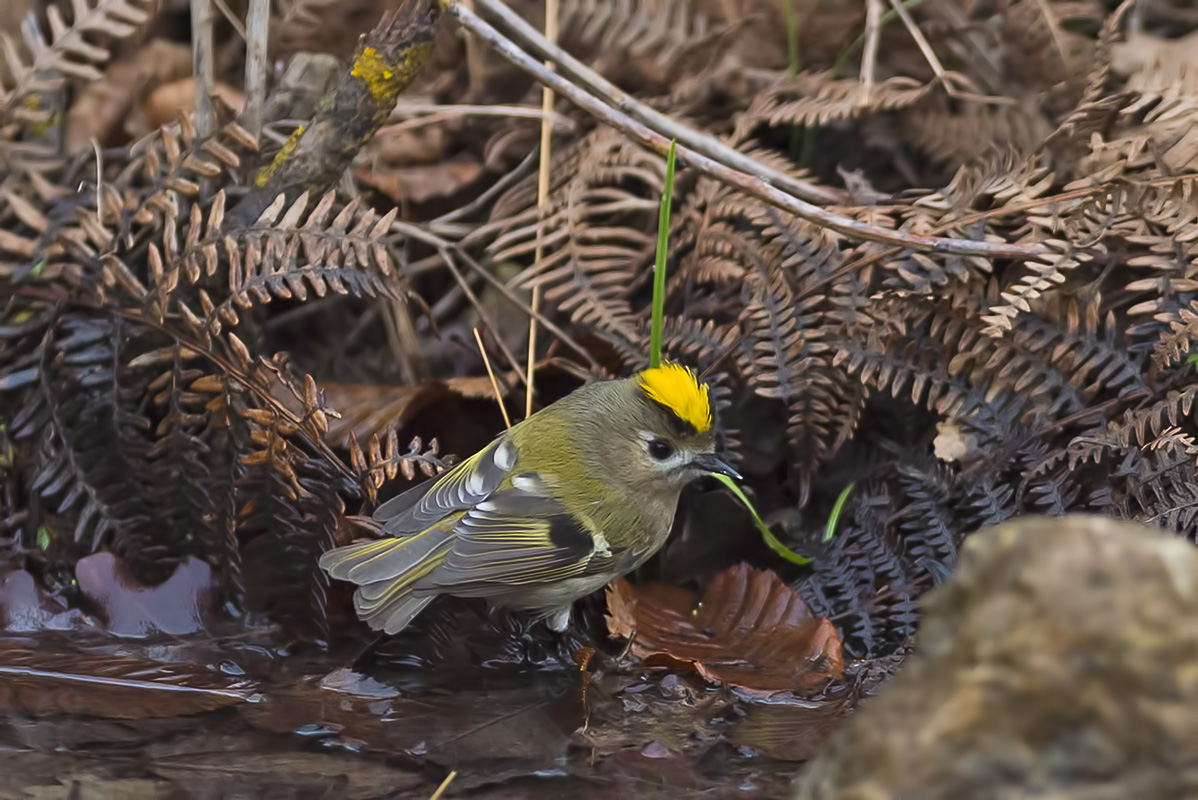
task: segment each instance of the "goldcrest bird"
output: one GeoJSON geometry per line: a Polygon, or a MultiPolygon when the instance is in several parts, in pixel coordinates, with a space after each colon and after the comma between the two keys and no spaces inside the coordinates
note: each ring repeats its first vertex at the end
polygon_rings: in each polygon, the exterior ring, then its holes
{"type": "Polygon", "coordinates": [[[354,600],[358,615],[375,629],[392,635],[404,629],[438,594],[487,598],[495,607],[534,611],[559,633],[569,625],[571,603],[636,568],[663,545],[670,532],[682,488],[697,477],[712,472],[739,478],[735,470],[718,457],[709,390],[688,367],[667,363],[628,378],[587,384],[500,434],[490,445],[445,473],[383,503],[374,514],[386,537],[329,550],[319,563],[332,577],[357,584],[354,600]]]}

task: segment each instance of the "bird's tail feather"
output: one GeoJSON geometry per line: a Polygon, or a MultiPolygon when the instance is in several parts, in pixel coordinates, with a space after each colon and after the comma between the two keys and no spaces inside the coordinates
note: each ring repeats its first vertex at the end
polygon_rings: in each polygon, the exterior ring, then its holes
{"type": "Polygon", "coordinates": [[[320,558],[320,566],[334,578],[360,585],[354,596],[355,607],[360,617],[374,629],[393,634],[403,629],[436,595],[436,591],[414,592],[419,581],[439,566],[448,553],[451,540],[448,532],[430,529],[414,536],[403,538],[387,538],[349,545],[328,551],[320,558]]]}
{"type": "Polygon", "coordinates": [[[363,601],[360,590],[355,595],[355,607],[360,617],[369,624],[372,629],[381,630],[390,635],[400,632],[434,599],[435,595],[416,596],[409,591],[394,592],[377,602],[363,601]]]}
{"type": "MultiPolygon", "coordinates": [[[[448,533],[435,529],[430,529],[414,536],[402,538],[385,537],[381,539],[353,544],[328,551],[322,555],[319,564],[331,577],[361,585],[399,578],[427,561],[439,551],[443,551],[448,538],[448,533]]],[[[444,556],[444,552],[440,552],[440,558],[435,558],[438,564],[444,556]]]]}

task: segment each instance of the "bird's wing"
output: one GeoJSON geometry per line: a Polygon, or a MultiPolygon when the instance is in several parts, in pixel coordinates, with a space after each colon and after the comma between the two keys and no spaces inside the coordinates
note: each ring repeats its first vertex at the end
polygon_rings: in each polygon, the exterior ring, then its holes
{"type": "Polygon", "coordinates": [[[461,596],[494,596],[510,591],[517,594],[522,588],[600,572],[615,561],[606,539],[584,521],[570,514],[558,499],[554,498],[535,473],[515,475],[513,486],[500,491],[466,511],[454,527],[452,547],[438,566],[421,582],[424,587],[461,596]]]}
{"type": "Polygon", "coordinates": [[[417,486],[383,503],[374,513],[374,519],[380,523],[384,533],[394,536],[410,536],[421,532],[451,514],[469,509],[488,498],[499,486],[516,463],[518,454],[515,445],[506,437],[501,437],[490,445],[436,479],[417,486]]]}

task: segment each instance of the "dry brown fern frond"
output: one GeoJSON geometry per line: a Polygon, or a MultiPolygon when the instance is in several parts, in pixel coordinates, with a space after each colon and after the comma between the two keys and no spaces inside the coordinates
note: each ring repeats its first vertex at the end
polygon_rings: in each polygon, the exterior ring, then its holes
{"type": "Polygon", "coordinates": [[[1194,203],[1198,180],[1194,176],[1185,176],[1155,185],[1114,185],[1097,197],[1095,205],[1109,209],[1111,239],[1128,243],[1135,249],[1126,260],[1125,286],[1130,302],[1126,312],[1130,321],[1129,333],[1136,350],[1153,349],[1153,370],[1164,370],[1189,354],[1192,331],[1192,307],[1198,296],[1198,204],[1194,203]]]}
{"type": "Polygon", "coordinates": [[[780,83],[760,93],[738,122],[736,139],[746,140],[754,128],[763,124],[774,126],[807,126],[854,119],[861,116],[885,113],[912,107],[936,91],[936,86],[913,78],[896,76],[866,88],[858,79],[838,79],[828,72],[804,72],[787,82],[780,83]]]}
{"type": "MultiPolygon", "coordinates": [[[[866,302],[866,286],[853,271],[837,274],[845,264],[847,243],[840,237],[712,181],[700,180],[682,203],[672,249],[680,254],[680,268],[669,284],[669,297],[684,300],[690,286],[702,285],[712,292],[713,311],[719,321],[738,319],[744,340],[737,355],[737,369],[756,396],[783,403],[789,420],[787,438],[795,465],[800,504],[806,504],[814,471],[833,457],[855,429],[864,399],[859,385],[832,366],[832,345],[866,302]]],[[[790,163],[777,154],[753,151],[781,170],[790,170],[790,163]]]]}
{"type": "Polygon", "coordinates": [[[1074,247],[1072,243],[1057,239],[1051,239],[1041,243],[1054,251],[1042,256],[1037,260],[1025,260],[1022,265],[1025,269],[1018,279],[1010,281],[1000,295],[1002,302],[988,308],[981,319],[988,324],[984,331],[987,336],[1000,337],[1012,329],[1019,314],[1030,310],[1030,304],[1051,289],[1065,282],[1066,273],[1093,259],[1095,255],[1085,248],[1074,247]]]}
{"type": "Polygon", "coordinates": [[[161,127],[158,131],[145,137],[130,148],[128,162],[117,180],[118,184],[136,186],[143,189],[145,196],[133,219],[144,225],[157,221],[146,216],[152,211],[169,216],[179,216],[179,198],[194,199],[199,197],[201,180],[211,181],[226,176],[236,182],[243,182],[246,173],[244,159],[260,149],[256,138],[235,121],[228,120],[210,137],[199,137],[189,118],[183,117],[175,124],[161,127]]]}
{"type": "Polygon", "coordinates": [[[657,92],[668,88],[677,77],[698,71],[709,64],[716,39],[723,33],[694,3],[687,0],[566,0],[561,7],[560,39],[567,50],[627,90],[657,92]]]}
{"type": "Polygon", "coordinates": [[[1188,423],[1198,395],[1198,384],[1192,384],[1183,389],[1174,389],[1145,408],[1129,409],[1118,418],[1112,420],[1099,429],[1076,436],[1068,445],[1068,453],[1071,467],[1089,461],[1098,461],[1112,454],[1121,459],[1126,452],[1145,448],[1166,430],[1188,423]]]}
{"type": "Polygon", "coordinates": [[[359,200],[350,201],[330,220],[336,202],[335,192],[327,192],[310,211],[306,192],[289,205],[281,194],[251,226],[240,229],[226,225],[224,191],[216,196],[206,217],[198,205],[192,205],[187,226],[177,234],[167,225],[161,249],[151,243],[148,259],[154,292],[146,313],[160,321],[171,309],[169,299],[180,284],[181,275],[192,286],[225,270],[225,298],[217,303],[210,298],[211,287],[197,289],[208,335],[219,335],[224,325],[238,325],[243,312],[276,298],[307,300],[310,291],[319,298],[330,292],[364,297],[381,296],[397,300],[407,296],[406,285],[399,273],[398,260],[384,240],[398,211],[396,208],[379,217],[372,208],[361,212],[359,200]]]}
{"type": "Polygon", "coordinates": [[[999,153],[1010,151],[1028,153],[1037,149],[1054,130],[1053,121],[1045,115],[1037,102],[1033,100],[1018,104],[988,105],[978,103],[960,104],[947,97],[938,96],[920,104],[898,118],[902,140],[934,161],[952,168],[958,168],[999,153]]]}
{"type": "Polygon", "coordinates": [[[1113,46],[1112,55],[1115,71],[1128,75],[1124,91],[1130,100],[1120,108],[1116,124],[1092,138],[1090,153],[1082,162],[1083,171],[1096,172],[1113,163],[1125,162],[1130,170],[1151,170],[1159,166],[1173,174],[1198,171],[1198,140],[1194,133],[1198,118],[1198,66],[1185,39],[1175,43],[1140,32],[1129,32],[1126,42],[1113,46]]]}
{"type": "Polygon", "coordinates": [[[631,340],[636,336],[635,321],[629,301],[630,286],[645,275],[656,245],[654,232],[664,173],[663,160],[609,129],[598,129],[553,161],[551,190],[542,222],[537,208],[535,180],[526,181],[498,199],[486,232],[496,236],[487,249],[493,260],[528,263],[540,244],[543,248],[542,260],[531,264],[516,280],[523,287],[543,286],[545,299],[578,321],[631,340]]]}
{"type": "Polygon", "coordinates": [[[14,85],[6,91],[0,86],[0,123],[46,124],[48,114],[40,113],[37,102],[27,103],[30,96],[57,91],[69,76],[91,81],[101,79],[102,73],[95,67],[108,59],[110,52],[92,41],[97,35],[120,39],[132,36],[151,18],[146,8],[150,3],[146,0],[71,0],[72,20],[68,24],[57,5],[50,5],[46,11],[50,29],[48,38],[34,27],[23,26],[24,43],[32,57],[30,61],[24,58],[18,44],[8,32],[0,32],[0,42],[14,85]]]}
{"type": "Polygon", "coordinates": [[[432,438],[426,450],[420,437],[413,437],[406,452],[400,452],[397,430],[389,425],[384,432],[373,434],[365,452],[354,436],[349,438],[349,449],[352,467],[358,474],[363,493],[371,504],[377,503],[379,489],[388,481],[394,481],[401,475],[409,482],[414,481],[418,473],[426,477],[432,477],[451,467],[454,460],[440,457],[438,440],[432,438]]]}

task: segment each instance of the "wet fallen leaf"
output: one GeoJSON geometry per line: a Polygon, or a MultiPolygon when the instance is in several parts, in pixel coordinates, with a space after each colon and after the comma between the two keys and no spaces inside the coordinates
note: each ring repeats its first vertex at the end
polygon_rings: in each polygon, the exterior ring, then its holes
{"type": "Polygon", "coordinates": [[[773,573],[741,564],[718,574],[700,600],[688,590],[657,584],[634,588],[622,579],[608,587],[608,631],[614,636],[633,639],[631,651],[648,665],[693,669],[709,681],[727,684],[752,697],[767,697],[784,692],[808,697],[822,690],[830,679],[840,677],[843,670],[842,644],[831,621],[815,617],[797,594],[773,573]]]}
{"type": "Polygon", "coordinates": [[[775,759],[791,761],[805,761],[811,759],[830,735],[836,731],[855,706],[855,697],[845,697],[832,700],[800,704],[746,704],[746,713],[728,735],[728,740],[735,745],[750,747],[759,754],[775,759]]]}
{"type": "Polygon", "coordinates": [[[9,573],[0,580],[0,629],[11,632],[33,632],[41,630],[67,630],[85,627],[87,623],[85,615],[77,609],[67,609],[37,585],[36,579],[28,572],[22,570],[9,573]]]}
{"type": "MultiPolygon", "coordinates": [[[[201,746],[195,751],[157,758],[148,765],[150,771],[179,785],[203,789],[205,797],[253,796],[258,797],[308,797],[321,790],[316,796],[354,800],[401,796],[428,782],[419,772],[401,769],[351,754],[330,754],[303,752],[264,753],[251,751],[227,752],[201,746]]],[[[430,793],[426,789],[413,793],[422,798],[430,793]]],[[[261,747],[260,743],[246,742],[251,746],[261,747]]]]}
{"type": "Polygon", "coordinates": [[[143,719],[194,714],[244,702],[255,695],[248,681],[230,678],[195,665],[185,664],[165,664],[144,659],[91,653],[47,652],[18,642],[0,642],[0,710],[38,716],[59,713],[73,713],[120,719],[143,719]]]}
{"type": "Polygon", "coordinates": [[[76,576],[81,592],[94,603],[109,632],[121,636],[142,637],[156,633],[183,635],[203,630],[205,616],[213,608],[217,594],[211,567],[206,563],[190,556],[181,562],[168,580],[156,587],[147,587],[138,582],[122,559],[107,551],[82,558],[76,565],[76,576]]]}
{"type": "Polygon", "coordinates": [[[450,676],[422,676],[421,683],[446,684],[447,690],[426,691],[417,697],[387,697],[372,679],[362,695],[351,693],[359,679],[342,673],[335,679],[336,691],[321,687],[322,681],[307,679],[290,688],[272,693],[265,702],[242,707],[244,719],[259,729],[280,733],[320,730],[369,752],[404,755],[459,770],[458,788],[556,768],[566,756],[572,734],[585,722],[581,698],[581,674],[573,671],[554,673],[509,672],[483,669],[450,676]]]}

